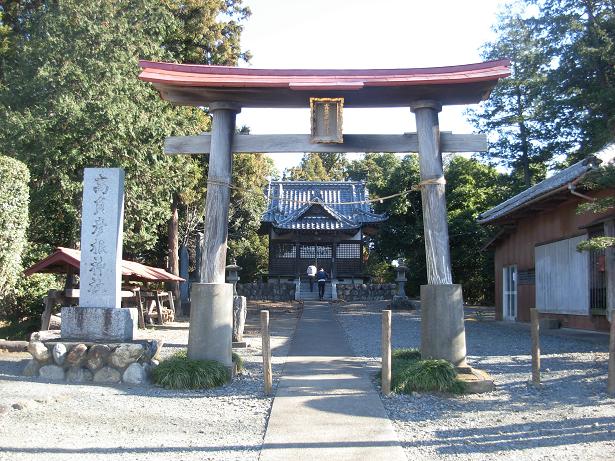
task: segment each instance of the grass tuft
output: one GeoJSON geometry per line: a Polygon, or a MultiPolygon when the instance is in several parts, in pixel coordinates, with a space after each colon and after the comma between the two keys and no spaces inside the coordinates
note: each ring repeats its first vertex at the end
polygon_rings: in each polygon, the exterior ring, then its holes
{"type": "Polygon", "coordinates": [[[415,348],[409,348],[405,349],[396,349],[392,351],[392,359],[406,360],[415,361],[421,359],[421,354],[419,350],[415,348]]]}
{"type": "Polygon", "coordinates": [[[244,370],[244,362],[241,356],[233,351],[232,356],[232,362],[236,365],[237,369],[237,372],[240,373],[244,370]]]}
{"type": "Polygon", "coordinates": [[[167,389],[206,389],[220,386],[228,382],[229,378],[229,370],[222,364],[216,361],[210,360],[192,360],[187,357],[187,351],[183,350],[164,360],[152,372],[153,382],[167,389]]]}
{"type": "Polygon", "coordinates": [[[441,392],[457,394],[463,393],[465,389],[463,383],[457,379],[457,374],[453,366],[450,362],[443,360],[421,360],[420,352],[416,349],[397,349],[392,352],[392,372],[391,387],[392,391],[399,394],[403,393],[408,394],[412,392],[441,392]]]}

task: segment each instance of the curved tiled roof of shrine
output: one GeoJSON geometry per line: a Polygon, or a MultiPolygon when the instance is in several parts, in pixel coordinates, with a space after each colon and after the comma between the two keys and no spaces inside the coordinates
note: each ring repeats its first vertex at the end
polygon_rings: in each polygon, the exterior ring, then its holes
{"type": "Polygon", "coordinates": [[[374,224],[386,220],[386,215],[374,213],[371,203],[365,201],[369,199],[367,188],[363,182],[350,181],[270,181],[265,193],[268,203],[268,207],[261,220],[264,223],[270,223],[274,228],[286,230],[345,230],[358,229],[367,224],[374,224]]]}
{"type": "Polygon", "coordinates": [[[480,63],[443,67],[391,69],[263,69],[142,61],[138,62],[142,69],[139,78],[154,85],[164,99],[180,104],[205,106],[214,101],[234,102],[244,107],[309,107],[309,97],[344,97],[344,105],[351,107],[401,107],[422,99],[432,99],[444,104],[471,104],[486,99],[499,79],[510,75],[510,63],[507,59],[480,63]]]}

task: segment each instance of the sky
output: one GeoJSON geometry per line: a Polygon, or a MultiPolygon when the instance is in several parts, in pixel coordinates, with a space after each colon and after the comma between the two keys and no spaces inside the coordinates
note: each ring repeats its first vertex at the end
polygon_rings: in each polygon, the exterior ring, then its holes
{"type": "MultiPolygon", "coordinates": [[[[241,49],[250,51],[253,56],[249,64],[241,63],[241,67],[264,68],[398,68],[444,66],[480,62],[480,45],[494,37],[491,29],[503,0],[243,0],[253,14],[244,24],[241,49]]],[[[343,131],[347,134],[397,134],[415,131],[414,117],[407,108],[389,108],[385,109],[344,109],[343,131]]],[[[252,134],[294,134],[309,133],[309,109],[243,109],[237,119],[238,126],[247,125],[252,134]]],[[[446,106],[440,115],[440,130],[461,133],[474,132],[462,113],[468,106],[446,106]]],[[[299,163],[302,154],[270,154],[280,171],[299,163]]],[[[350,159],[357,156],[349,153],[350,159]]]]}

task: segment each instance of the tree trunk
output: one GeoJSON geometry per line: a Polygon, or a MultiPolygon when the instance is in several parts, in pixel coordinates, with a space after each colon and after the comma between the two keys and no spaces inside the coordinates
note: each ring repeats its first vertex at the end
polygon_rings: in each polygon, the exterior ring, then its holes
{"type": "Polygon", "coordinates": [[[521,148],[521,162],[524,178],[524,184],[527,189],[531,186],[531,177],[529,155],[529,146],[527,128],[523,120],[523,112],[524,110],[521,92],[519,86],[516,89],[517,108],[518,124],[519,124],[521,148]]]}
{"type": "MultiPolygon", "coordinates": [[[[179,220],[178,216],[179,206],[179,198],[177,194],[173,194],[173,197],[171,211],[172,211],[171,216],[168,222],[168,243],[169,265],[169,272],[175,275],[179,276],[179,220]]],[[[179,300],[179,282],[169,282],[168,287],[173,293],[175,299],[179,300]]]]}

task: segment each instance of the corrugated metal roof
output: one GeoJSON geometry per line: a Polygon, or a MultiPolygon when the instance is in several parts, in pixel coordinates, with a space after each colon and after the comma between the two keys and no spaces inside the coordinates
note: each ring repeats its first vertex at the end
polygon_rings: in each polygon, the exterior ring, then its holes
{"type": "Polygon", "coordinates": [[[270,223],[277,228],[291,230],[340,230],[359,229],[363,224],[383,222],[387,216],[374,213],[371,204],[364,201],[368,199],[368,194],[364,182],[344,181],[271,181],[266,189],[265,193],[268,203],[268,208],[261,220],[266,223],[270,223]]]}
{"type": "Polygon", "coordinates": [[[615,154],[615,145],[611,144],[598,153],[578,162],[535,185],[516,195],[478,216],[478,222],[482,224],[486,224],[503,217],[521,208],[528,203],[541,197],[551,192],[563,187],[579,178],[589,171],[595,168],[604,161],[612,161],[615,154]]]}

